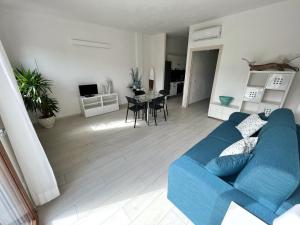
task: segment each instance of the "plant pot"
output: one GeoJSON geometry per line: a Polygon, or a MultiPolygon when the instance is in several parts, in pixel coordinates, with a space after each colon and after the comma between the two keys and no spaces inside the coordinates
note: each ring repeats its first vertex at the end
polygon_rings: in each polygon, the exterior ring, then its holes
{"type": "Polygon", "coordinates": [[[52,128],[54,125],[55,121],[55,117],[53,115],[52,117],[46,118],[39,118],[38,121],[41,126],[45,128],[52,128]]]}

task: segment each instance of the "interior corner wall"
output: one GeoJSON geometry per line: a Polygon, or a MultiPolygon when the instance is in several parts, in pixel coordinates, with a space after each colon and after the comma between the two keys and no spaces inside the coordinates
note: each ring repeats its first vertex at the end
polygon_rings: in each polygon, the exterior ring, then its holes
{"type": "Polygon", "coordinates": [[[188,38],[186,37],[168,36],[167,35],[166,42],[166,55],[170,54],[173,55],[185,55],[187,54],[188,38]]]}
{"type": "Polygon", "coordinates": [[[215,71],[218,58],[219,50],[213,50],[211,51],[198,51],[193,52],[192,58],[191,71],[191,81],[189,99],[189,104],[209,98],[211,96],[211,92],[214,79],[215,71]]]}
{"type": "MultiPolygon", "coordinates": [[[[299,27],[300,15],[299,11],[300,7],[300,0],[289,0],[252,10],[190,26],[189,37],[188,57],[187,62],[189,62],[190,53],[191,49],[200,48],[205,48],[218,45],[223,45],[219,66],[214,85],[214,93],[212,93],[212,101],[218,101],[218,96],[223,95],[233,96],[234,100],[232,104],[241,105],[245,86],[246,86],[249,67],[241,58],[246,58],[257,63],[261,63],[273,61],[283,57],[291,58],[299,55],[300,51],[300,40],[299,42],[300,31],[299,27]],[[191,35],[194,30],[208,27],[217,25],[222,25],[222,35],[220,39],[215,39],[199,41],[193,41],[191,35]]],[[[300,92],[300,74],[298,73],[291,87],[285,106],[293,110],[295,114],[297,121],[300,122],[300,104],[299,100],[300,92]]],[[[300,59],[293,62],[296,66],[300,66],[300,59]]],[[[186,97],[183,102],[183,106],[185,106],[187,99],[186,97]]],[[[186,77],[190,74],[187,69],[186,77]]],[[[188,90],[184,90],[185,94],[188,90]]]]}
{"type": "Polygon", "coordinates": [[[35,68],[34,60],[36,58],[40,72],[48,79],[53,80],[53,90],[54,96],[58,99],[61,110],[58,116],[61,117],[80,113],[78,84],[96,83],[99,85],[109,79],[113,81],[114,89],[119,95],[120,104],[126,103],[125,95],[132,95],[131,91],[128,87],[130,80],[130,69],[135,66],[135,33],[117,29],[101,26],[94,24],[68,20],[50,15],[44,15],[19,11],[1,9],[0,16],[0,36],[13,67],[21,64],[26,67],[35,68]],[[108,42],[112,48],[109,49],[93,48],[72,45],[71,38],[77,38],[86,40],[108,42]]]}
{"type": "MultiPolygon", "coordinates": [[[[143,45],[143,76],[146,83],[149,79],[150,69],[153,68],[155,73],[155,78],[154,85],[155,91],[160,91],[158,90],[164,89],[164,77],[165,69],[166,47],[166,35],[165,33],[162,33],[158,34],[151,35],[145,34],[143,34],[143,42],[142,47],[143,45]]],[[[148,88],[148,84],[144,85],[148,88]]]]}

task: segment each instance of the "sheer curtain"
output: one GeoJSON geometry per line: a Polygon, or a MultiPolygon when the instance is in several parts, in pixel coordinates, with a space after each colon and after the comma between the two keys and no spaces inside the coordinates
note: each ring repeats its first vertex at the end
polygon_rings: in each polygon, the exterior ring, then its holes
{"type": "Polygon", "coordinates": [[[54,176],[53,171],[46,156],[43,148],[39,140],[27,113],[14,76],[11,66],[1,42],[0,43],[0,88],[1,92],[0,97],[0,114],[16,157],[31,196],[36,205],[41,205],[60,195],[59,192],[56,180],[54,176]]]}
{"type": "Polygon", "coordinates": [[[21,196],[19,191],[16,186],[16,185],[3,160],[0,157],[0,215],[0,225],[17,225],[21,224],[28,225],[32,224],[32,219],[28,210],[21,196]]]}

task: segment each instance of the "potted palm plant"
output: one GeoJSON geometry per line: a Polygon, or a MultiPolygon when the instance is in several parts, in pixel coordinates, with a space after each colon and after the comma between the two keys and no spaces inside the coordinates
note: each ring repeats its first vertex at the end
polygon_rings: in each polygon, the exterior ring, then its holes
{"type": "Polygon", "coordinates": [[[52,93],[51,88],[52,84],[50,80],[43,78],[42,74],[37,70],[29,70],[31,69],[26,70],[22,65],[21,67],[15,68],[14,71],[19,88],[24,101],[25,106],[27,110],[37,114],[39,114],[38,120],[41,125],[46,128],[50,128],[54,126],[56,113],[59,111],[58,103],[56,99],[49,97],[49,93],[52,93]]]}

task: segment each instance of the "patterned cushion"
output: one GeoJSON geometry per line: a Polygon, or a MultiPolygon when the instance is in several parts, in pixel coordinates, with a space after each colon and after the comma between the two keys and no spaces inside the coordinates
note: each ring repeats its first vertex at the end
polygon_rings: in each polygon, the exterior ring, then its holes
{"type": "Polygon", "coordinates": [[[225,149],[220,155],[220,157],[230,155],[234,155],[246,153],[251,153],[251,152],[255,147],[257,143],[258,139],[257,137],[248,137],[236,142],[225,149]]]}
{"type": "Polygon", "coordinates": [[[243,138],[249,137],[255,133],[263,127],[263,126],[268,122],[263,120],[259,117],[260,116],[256,114],[252,114],[245,119],[237,126],[236,127],[240,132],[242,134],[243,138]]]}

